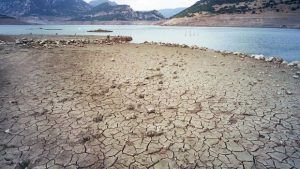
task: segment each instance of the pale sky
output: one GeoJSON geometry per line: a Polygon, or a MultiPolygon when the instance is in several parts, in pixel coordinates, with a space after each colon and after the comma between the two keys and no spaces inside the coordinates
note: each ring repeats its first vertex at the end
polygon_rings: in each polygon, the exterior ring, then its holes
{"type": "MultiPolygon", "coordinates": [[[[120,4],[127,4],[131,6],[134,10],[147,10],[160,9],[171,8],[184,7],[188,7],[192,5],[198,1],[199,0],[112,0],[120,4]]],[[[88,2],[92,0],[84,0],[88,2]]]]}

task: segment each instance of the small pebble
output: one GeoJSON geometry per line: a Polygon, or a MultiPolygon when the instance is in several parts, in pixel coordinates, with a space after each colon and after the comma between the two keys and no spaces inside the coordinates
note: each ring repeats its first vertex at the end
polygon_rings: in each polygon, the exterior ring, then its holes
{"type": "Polygon", "coordinates": [[[147,106],[146,109],[147,109],[147,113],[150,114],[155,113],[155,108],[152,106],[147,106]]]}
{"type": "Polygon", "coordinates": [[[287,90],[286,93],[288,95],[292,95],[293,93],[291,91],[287,90]]]}
{"type": "Polygon", "coordinates": [[[131,104],[129,105],[128,105],[127,109],[130,110],[134,110],[135,108],[135,106],[131,104]]]}

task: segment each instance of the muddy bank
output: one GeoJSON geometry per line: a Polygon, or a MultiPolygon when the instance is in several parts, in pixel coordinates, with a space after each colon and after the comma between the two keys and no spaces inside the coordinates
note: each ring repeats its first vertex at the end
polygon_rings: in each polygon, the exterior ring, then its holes
{"type": "MultiPolygon", "coordinates": [[[[300,80],[294,77],[300,73],[296,66],[245,57],[241,54],[220,52],[204,48],[151,43],[139,44],[124,43],[104,44],[86,44],[81,47],[72,44],[49,48],[42,47],[36,48],[14,43],[1,44],[0,57],[0,69],[7,74],[0,95],[0,166],[7,168],[14,168],[22,166],[33,168],[120,168],[234,168],[290,168],[299,166],[299,120],[300,80]]],[[[75,37],[59,37],[59,40],[76,39],[75,37]]],[[[41,39],[51,39],[51,37],[44,37],[41,39]]]]}

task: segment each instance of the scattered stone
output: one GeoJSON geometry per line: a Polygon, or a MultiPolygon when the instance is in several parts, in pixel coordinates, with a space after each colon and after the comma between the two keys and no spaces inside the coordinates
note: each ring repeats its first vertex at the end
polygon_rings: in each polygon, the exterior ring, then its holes
{"type": "Polygon", "coordinates": [[[295,66],[300,65],[300,61],[294,61],[292,62],[291,62],[287,65],[290,66],[295,66]]]}
{"type": "Polygon", "coordinates": [[[156,127],[157,126],[152,126],[147,128],[146,136],[151,137],[155,137],[163,135],[163,132],[160,126],[156,127]]]}
{"type": "Polygon", "coordinates": [[[264,55],[260,55],[262,54],[258,55],[253,55],[253,58],[258,60],[262,60],[265,59],[264,55]]]}
{"type": "Polygon", "coordinates": [[[130,115],[124,118],[127,120],[137,119],[136,118],[138,117],[134,114],[130,115]]]}
{"type": "Polygon", "coordinates": [[[30,163],[30,160],[26,159],[28,160],[24,160],[20,162],[19,162],[15,168],[16,169],[27,169],[30,163]]]}
{"type": "Polygon", "coordinates": [[[115,62],[115,59],[113,58],[110,59],[112,60],[110,61],[115,62]]]}
{"type": "Polygon", "coordinates": [[[295,79],[299,79],[299,76],[297,75],[293,75],[294,80],[295,79]]]}
{"type": "Polygon", "coordinates": [[[14,100],[9,102],[11,103],[9,104],[16,104],[14,105],[18,104],[18,102],[14,100]]]}
{"type": "Polygon", "coordinates": [[[280,64],[287,65],[289,63],[286,61],[284,61],[280,64]]]}
{"type": "Polygon", "coordinates": [[[134,110],[135,108],[136,107],[132,104],[129,104],[127,108],[129,110],[134,110]]]}
{"type": "Polygon", "coordinates": [[[292,95],[293,94],[290,90],[286,90],[286,94],[288,95],[292,95]]]}
{"type": "Polygon", "coordinates": [[[93,118],[93,120],[95,123],[99,123],[99,122],[103,121],[103,115],[98,115],[97,117],[93,118]]]}
{"type": "Polygon", "coordinates": [[[163,81],[159,81],[159,84],[163,84],[163,81]]]}
{"type": "Polygon", "coordinates": [[[6,129],[8,130],[5,130],[5,133],[10,133],[10,129],[6,129]]]}
{"type": "Polygon", "coordinates": [[[270,58],[265,58],[265,61],[270,62],[276,61],[275,60],[275,58],[273,57],[268,57],[270,58]]]}
{"type": "Polygon", "coordinates": [[[139,94],[138,98],[139,97],[141,99],[145,98],[144,97],[144,94],[139,94]]]}
{"type": "Polygon", "coordinates": [[[296,75],[300,76],[298,75],[300,75],[300,71],[299,71],[295,73],[297,74],[296,75]]]}
{"type": "Polygon", "coordinates": [[[154,106],[150,106],[152,105],[146,107],[146,109],[148,114],[156,113],[155,112],[155,110],[154,106]]]}

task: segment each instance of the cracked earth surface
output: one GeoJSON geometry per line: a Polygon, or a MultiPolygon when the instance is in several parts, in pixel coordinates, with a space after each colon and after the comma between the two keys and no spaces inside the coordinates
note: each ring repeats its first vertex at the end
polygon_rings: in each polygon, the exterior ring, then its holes
{"type": "Polygon", "coordinates": [[[8,46],[0,50],[1,75],[0,90],[0,168],[32,168],[36,169],[77,168],[149,168],[153,169],[204,168],[300,168],[300,81],[292,77],[297,70],[286,66],[229,55],[224,56],[211,50],[197,50],[141,44],[118,44],[109,46],[105,45],[88,45],[82,48],[70,47],[38,50],[8,46]]]}

